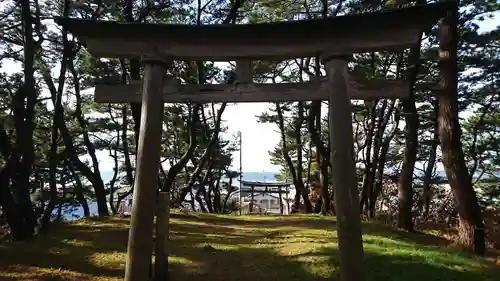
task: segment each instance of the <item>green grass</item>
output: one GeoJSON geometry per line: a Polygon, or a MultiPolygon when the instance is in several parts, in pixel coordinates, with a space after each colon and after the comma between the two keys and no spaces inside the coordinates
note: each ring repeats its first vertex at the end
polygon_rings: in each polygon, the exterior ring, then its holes
{"type": "MultiPolygon", "coordinates": [[[[334,219],[315,216],[295,216],[287,217],[265,216],[244,217],[205,215],[188,215],[174,214],[171,220],[171,251],[169,269],[172,281],[198,280],[209,281],[277,281],[338,280],[338,254],[334,219]]],[[[128,220],[114,218],[105,221],[85,220],[60,226],[49,234],[28,243],[5,243],[0,246],[0,281],[95,280],[108,281],[122,279],[125,263],[128,220]]],[[[497,266],[480,258],[445,247],[446,241],[436,236],[400,232],[383,225],[364,223],[365,272],[367,280],[403,280],[407,281],[438,280],[468,281],[493,280],[500,281],[500,271],[497,266]]]]}

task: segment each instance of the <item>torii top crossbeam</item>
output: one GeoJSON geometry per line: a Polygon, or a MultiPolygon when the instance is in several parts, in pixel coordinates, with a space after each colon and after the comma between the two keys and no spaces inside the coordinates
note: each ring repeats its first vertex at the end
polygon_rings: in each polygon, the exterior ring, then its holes
{"type": "Polygon", "coordinates": [[[248,181],[242,180],[241,183],[245,186],[266,187],[288,187],[292,184],[291,183],[285,182],[277,182],[259,181],[248,181]]]}
{"type": "Polygon", "coordinates": [[[291,184],[286,182],[278,182],[246,181],[242,180],[241,183],[245,188],[242,187],[241,190],[243,192],[264,193],[277,193],[288,194],[289,192],[288,188],[292,185],[291,184]],[[256,187],[262,187],[265,189],[256,189],[256,187]],[[277,190],[273,190],[274,186],[275,187],[279,188],[277,190]],[[286,188],[283,191],[282,188],[286,188]]]}
{"type": "Polygon", "coordinates": [[[227,25],[219,24],[198,26],[174,24],[152,24],[87,20],[64,18],[60,17],[55,19],[58,24],[64,27],[83,42],[89,52],[98,57],[118,57],[129,58],[145,56],[161,56],[183,60],[195,60],[226,61],[242,59],[264,59],[283,60],[292,58],[317,56],[326,51],[337,53],[352,53],[406,48],[417,41],[421,31],[425,30],[436,23],[454,3],[449,1],[381,12],[306,20],[271,23],[227,25]]]}

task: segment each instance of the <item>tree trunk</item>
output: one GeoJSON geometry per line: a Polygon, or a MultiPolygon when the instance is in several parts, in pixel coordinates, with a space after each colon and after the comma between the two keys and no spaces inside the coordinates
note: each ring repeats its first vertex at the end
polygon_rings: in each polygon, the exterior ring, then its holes
{"type": "Polygon", "coordinates": [[[114,202],[115,188],[116,181],[118,180],[119,165],[118,158],[118,151],[120,140],[120,136],[122,129],[113,117],[111,104],[108,104],[108,112],[112,121],[116,124],[116,144],[113,148],[111,141],[109,144],[109,156],[113,159],[114,165],[113,170],[113,174],[112,178],[109,183],[109,197],[108,201],[112,214],[117,214],[117,209],[120,207],[119,202],[115,206],[114,202]]]}
{"type": "Polygon", "coordinates": [[[288,148],[286,138],[284,121],[283,114],[280,103],[276,103],[276,110],[278,117],[278,124],[281,136],[282,148],[283,152],[283,156],[290,171],[296,189],[295,200],[295,208],[300,210],[300,198],[302,198],[304,202],[305,210],[308,214],[312,212],[312,206],[308,197],[308,191],[304,186],[302,178],[299,178],[299,174],[295,168],[291,158],[288,152],[288,148]]]}
{"type": "Polygon", "coordinates": [[[413,231],[412,211],[413,179],[413,173],[417,154],[418,134],[418,118],[413,93],[409,98],[402,101],[404,110],[406,115],[406,138],[405,136],[406,143],[404,159],[398,186],[398,214],[397,227],[409,231],[413,231]]]}
{"type": "Polygon", "coordinates": [[[85,172],[92,178],[88,178],[92,183],[94,188],[98,209],[99,216],[109,216],[109,210],[107,204],[105,187],[100,173],[99,166],[99,162],[97,158],[95,149],[93,144],[90,140],[87,127],[88,123],[83,114],[82,109],[82,101],[80,93],[80,87],[78,74],[74,66],[73,57],[69,56],[68,65],[69,69],[72,74],[73,78],[74,89],[76,100],[76,107],[75,114],[78,122],[82,130],[83,139],[89,155],[92,162],[93,172],[89,169],[85,172]]]}
{"type": "Polygon", "coordinates": [[[321,138],[321,101],[312,101],[311,104],[311,108],[309,112],[308,121],[308,129],[310,134],[311,140],[316,148],[316,162],[319,169],[319,185],[321,196],[321,209],[316,211],[321,211],[322,215],[326,215],[330,209],[331,201],[330,202],[328,168],[329,170],[329,149],[326,148],[321,138]]]}
{"type": "Polygon", "coordinates": [[[402,101],[403,108],[406,125],[405,143],[406,145],[405,149],[404,160],[398,187],[398,227],[410,231],[414,231],[412,218],[413,188],[413,174],[417,155],[418,145],[418,137],[419,119],[415,101],[414,86],[420,66],[420,46],[422,33],[420,36],[418,42],[411,48],[408,60],[409,67],[406,74],[406,80],[409,81],[410,89],[410,96],[402,101]]]}
{"type": "Polygon", "coordinates": [[[79,202],[82,208],[84,213],[84,217],[90,217],[90,211],[87,200],[86,199],[84,195],[84,190],[83,184],[80,178],[80,175],[78,175],[73,165],[69,160],[65,160],[65,163],[69,170],[72,175],[72,177],[75,181],[75,193],[77,201],[79,202]]]}
{"type": "MultiPolygon", "coordinates": [[[[377,130],[375,136],[374,145],[374,149],[373,158],[371,164],[371,176],[370,181],[372,185],[368,200],[368,214],[369,218],[375,218],[375,207],[380,191],[377,186],[378,178],[381,169],[383,176],[383,171],[385,163],[385,159],[386,155],[382,155],[382,152],[384,152],[383,146],[386,144],[384,138],[384,133],[389,122],[391,116],[393,115],[395,107],[395,102],[393,101],[389,102],[390,104],[386,112],[388,101],[384,100],[382,106],[380,110],[380,114],[379,119],[377,123],[377,130]],[[382,156],[384,158],[382,162],[379,160],[382,156]]],[[[388,138],[392,139],[390,132],[389,135],[386,139],[388,138]]]]}
{"type": "MultiPolygon", "coordinates": [[[[57,212],[56,221],[60,222],[62,220],[63,216],[63,210],[64,202],[60,201],[62,200],[57,200],[58,202],[58,208],[57,212]]],[[[66,173],[65,169],[60,176],[61,186],[62,191],[61,198],[65,198],[66,196],[66,183],[64,180],[64,176],[66,173]]]]}
{"type": "Polygon", "coordinates": [[[24,219],[21,215],[18,204],[16,203],[13,195],[10,190],[10,179],[9,172],[10,174],[9,162],[0,170],[0,205],[4,214],[6,220],[10,228],[13,240],[22,241],[27,239],[31,236],[29,234],[30,232],[25,223],[24,219]]]}
{"type": "Polygon", "coordinates": [[[379,101],[377,100],[371,102],[370,109],[370,118],[367,123],[367,129],[364,147],[365,147],[365,165],[361,196],[360,203],[360,212],[362,213],[368,209],[368,200],[371,196],[373,184],[371,180],[373,179],[373,173],[371,161],[371,154],[373,142],[373,137],[375,129],[376,114],[376,107],[379,101]]]}
{"type": "MultiPolygon", "coordinates": [[[[85,142],[94,163],[94,167],[95,173],[85,164],[80,160],[73,142],[71,134],[66,125],[64,115],[64,110],[61,105],[57,101],[62,99],[64,82],[66,77],[65,73],[68,65],[73,74],[74,81],[77,82],[76,72],[72,61],[76,55],[75,51],[69,43],[67,37],[67,31],[63,29],[63,57],[61,61],[61,68],[58,81],[58,88],[56,88],[50,72],[50,68],[44,64],[42,70],[42,75],[49,89],[54,106],[54,121],[60,133],[70,160],[73,164],[91,183],[94,189],[100,217],[109,215],[106,199],[105,187],[99,172],[97,164],[97,160],[93,151],[85,128],[83,126],[85,142]]],[[[78,83],[75,84],[75,89],[79,86],[78,83]]]]}
{"type": "Polygon", "coordinates": [[[457,61],[457,48],[458,34],[457,30],[458,16],[458,6],[455,10],[448,12],[440,25],[439,37],[440,41],[439,62],[441,74],[440,85],[440,90],[438,94],[439,112],[438,118],[439,134],[441,143],[442,159],[445,170],[454,198],[459,216],[459,241],[462,245],[480,255],[485,254],[485,233],[480,208],[478,204],[476,192],[473,190],[472,179],[465,162],[461,141],[461,130],[458,118],[458,110],[457,91],[458,77],[456,61],[457,61]]]}
{"type": "Polygon", "coordinates": [[[134,179],[133,174],[133,170],[132,163],[130,157],[130,151],[128,139],[128,114],[127,105],[123,105],[122,110],[122,126],[121,130],[122,132],[121,136],[123,148],[124,160],[126,176],[126,179],[129,186],[132,187],[134,179]]]}
{"type": "MultiPolygon", "coordinates": [[[[224,198],[223,207],[222,205],[223,212],[227,212],[226,211],[228,207],[227,204],[229,199],[232,192],[230,192],[232,189],[233,178],[231,177],[229,177],[228,190],[226,197],[224,198]]],[[[220,173],[219,176],[219,180],[221,176],[221,174],[220,173]]],[[[241,190],[238,190],[238,192],[241,192],[241,190]]],[[[241,209],[241,206],[240,207],[241,209]]]]}
{"type": "Polygon", "coordinates": [[[253,212],[254,200],[254,186],[251,186],[251,197],[249,205],[249,212],[251,213],[253,212]]]}
{"type": "MultiPolygon", "coordinates": [[[[58,199],[57,188],[57,180],[56,178],[59,159],[57,151],[58,147],[58,138],[59,140],[57,121],[57,116],[59,115],[59,111],[62,110],[62,95],[55,95],[54,107],[54,111],[51,129],[51,142],[50,149],[48,154],[49,168],[49,183],[50,197],[49,202],[45,209],[41,222],[41,230],[45,231],[48,227],[52,214],[52,212],[58,199]]],[[[60,78],[66,74],[66,70],[63,66],[60,71],[60,78]]],[[[64,84],[64,79],[62,79],[61,83],[64,84]]],[[[62,92],[62,85],[59,87],[62,92]]],[[[63,59],[67,58],[63,54],[63,59]]],[[[63,37],[67,34],[63,33],[63,37]]]]}
{"type": "Polygon", "coordinates": [[[279,197],[279,203],[280,215],[283,215],[284,214],[283,205],[282,190],[281,186],[278,187],[279,197]]]}
{"type": "Polygon", "coordinates": [[[21,215],[24,219],[26,224],[27,238],[31,238],[33,234],[37,222],[30,196],[30,179],[32,175],[32,167],[34,159],[33,133],[35,126],[34,122],[35,114],[35,105],[37,101],[37,91],[35,87],[34,69],[36,48],[33,33],[34,18],[31,11],[30,1],[24,0],[20,2],[23,24],[24,47],[23,51],[24,55],[24,82],[21,88],[16,94],[13,102],[15,106],[14,114],[15,118],[16,140],[16,149],[19,149],[22,156],[13,171],[12,183],[15,187],[14,195],[17,201],[21,215]]]}
{"type": "Polygon", "coordinates": [[[205,204],[202,199],[201,196],[203,192],[202,189],[204,189],[204,186],[201,184],[200,183],[197,187],[197,191],[194,198],[195,198],[196,202],[198,202],[200,208],[203,213],[205,213],[207,212],[207,208],[206,208],[205,204]]]}
{"type": "Polygon", "coordinates": [[[397,105],[394,117],[394,123],[390,133],[385,138],[382,145],[378,158],[378,164],[374,189],[374,200],[370,201],[369,212],[373,218],[375,215],[376,203],[376,199],[377,199],[382,189],[386,159],[389,149],[391,142],[395,135],[398,130],[400,119],[400,104],[397,105]]]}
{"type": "Polygon", "coordinates": [[[435,117],[433,137],[428,162],[425,170],[423,182],[423,191],[421,203],[422,207],[422,214],[424,218],[427,218],[429,213],[431,196],[430,182],[432,178],[432,173],[434,169],[436,161],[437,153],[437,147],[439,143],[438,123],[437,119],[439,106],[436,100],[435,109],[435,117]]]}
{"type": "Polygon", "coordinates": [[[14,196],[11,191],[10,182],[13,175],[13,170],[15,163],[17,163],[20,156],[19,151],[13,148],[11,144],[8,136],[4,128],[2,123],[0,123],[0,153],[6,161],[1,169],[0,167],[0,204],[6,220],[11,230],[13,240],[25,240],[30,237],[30,230],[27,226],[24,219],[21,214],[19,206],[15,200],[14,196]]]}
{"type": "Polygon", "coordinates": [[[296,120],[295,129],[295,133],[297,149],[297,168],[296,172],[297,182],[300,186],[303,202],[304,200],[305,211],[308,213],[312,213],[313,209],[309,199],[309,190],[305,187],[303,179],[303,149],[302,134],[301,130],[304,119],[304,107],[303,102],[298,102],[298,115],[296,120]]]}
{"type": "MultiPolygon", "coordinates": [[[[170,191],[172,194],[171,187],[177,175],[185,166],[194,153],[196,148],[197,142],[196,133],[197,135],[197,128],[199,121],[199,112],[201,105],[196,103],[195,105],[190,113],[190,122],[188,123],[189,133],[189,144],[187,149],[180,159],[169,170],[164,185],[162,188],[163,191],[170,191]]],[[[173,207],[180,206],[191,189],[189,184],[184,188],[182,189],[176,205],[173,207]]],[[[191,198],[193,201],[194,199],[192,196],[191,198]]],[[[187,169],[186,174],[188,175],[187,169]]]]}
{"type": "MultiPolygon", "coordinates": [[[[142,102],[134,102],[130,104],[131,110],[134,123],[134,129],[135,149],[137,154],[138,145],[137,147],[139,136],[140,130],[141,110],[142,102]]],[[[122,15],[125,21],[130,22],[136,22],[136,21],[133,15],[133,8],[134,0],[125,0],[122,12],[122,15]]],[[[140,64],[139,60],[135,59],[130,59],[130,76],[131,80],[141,80],[140,69],[140,64]]]]}

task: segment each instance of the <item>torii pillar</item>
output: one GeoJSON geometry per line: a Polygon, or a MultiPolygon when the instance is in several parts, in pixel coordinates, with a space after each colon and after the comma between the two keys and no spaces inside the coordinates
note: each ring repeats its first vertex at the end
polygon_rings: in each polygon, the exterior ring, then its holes
{"type": "Polygon", "coordinates": [[[361,229],[358,193],[354,155],[354,141],[353,137],[351,101],[349,95],[348,70],[347,65],[349,57],[330,57],[322,57],[327,73],[330,88],[329,107],[329,115],[328,119],[332,170],[332,181],[334,189],[337,223],[337,229],[338,247],[340,255],[340,280],[354,280],[359,281],[364,279],[362,264],[363,256],[363,247],[361,229]]]}
{"type": "Polygon", "coordinates": [[[164,105],[162,96],[163,84],[166,73],[167,62],[156,58],[142,58],[145,65],[143,83],[141,116],[140,129],[137,152],[137,160],[134,186],[132,210],[128,243],[125,276],[125,281],[134,281],[145,280],[150,275],[153,243],[154,214],[155,214],[156,205],[151,203],[156,201],[158,179],[155,175],[159,169],[160,165],[161,139],[163,116],[163,109],[164,105]]]}

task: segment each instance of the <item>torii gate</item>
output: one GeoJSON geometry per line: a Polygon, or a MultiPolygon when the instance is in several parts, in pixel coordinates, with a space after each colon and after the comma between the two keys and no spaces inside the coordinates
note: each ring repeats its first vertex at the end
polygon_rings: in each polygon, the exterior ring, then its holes
{"type": "Polygon", "coordinates": [[[145,66],[141,92],[140,82],[129,85],[97,85],[95,99],[100,102],[142,102],[142,109],[135,180],[134,200],[129,237],[125,281],[141,281],[148,280],[152,251],[153,222],[158,170],[160,161],[160,143],[164,102],[266,102],[312,100],[329,100],[329,127],[333,181],[335,196],[341,275],[341,281],[363,281],[362,258],[363,254],[358,197],[353,150],[351,99],[400,98],[408,97],[411,86],[402,81],[362,81],[354,79],[349,75],[347,67],[348,58],[354,53],[388,50],[400,51],[417,43],[421,32],[429,29],[450,10],[456,8],[456,1],[446,1],[437,3],[379,12],[311,20],[256,24],[195,26],[189,25],[128,23],[59,18],[54,21],[79,38],[89,52],[98,57],[120,58],[141,58],[145,66]],[[306,83],[254,84],[250,66],[252,60],[284,60],[318,55],[324,63],[328,77],[306,83]],[[191,61],[237,61],[237,83],[233,85],[181,85],[171,80],[164,84],[168,63],[176,59],[191,61]]]}

